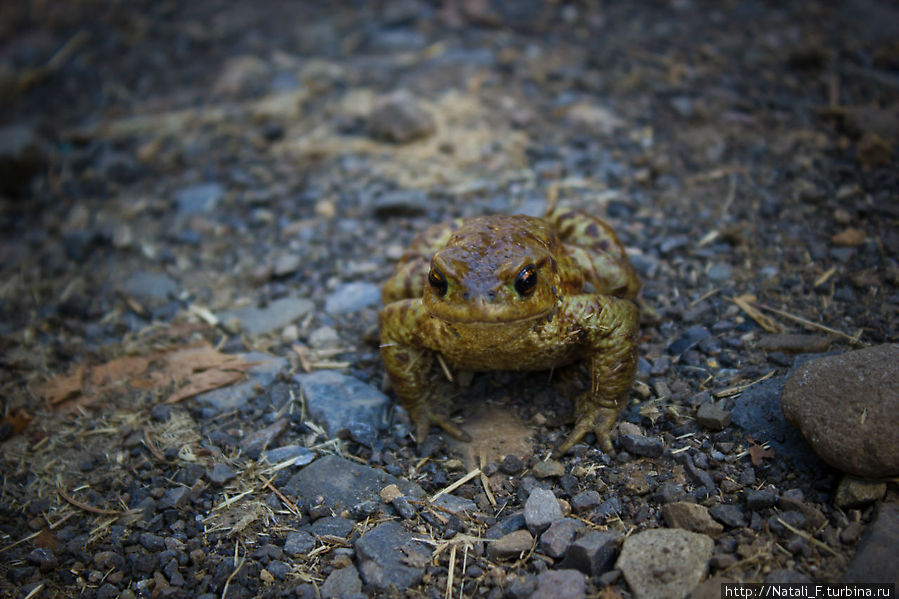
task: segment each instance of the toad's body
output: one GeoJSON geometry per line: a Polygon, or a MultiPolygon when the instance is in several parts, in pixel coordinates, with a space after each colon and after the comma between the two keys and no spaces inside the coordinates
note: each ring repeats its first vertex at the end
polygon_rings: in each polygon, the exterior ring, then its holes
{"type": "Polygon", "coordinates": [[[611,450],[609,434],[635,377],[638,312],[632,300],[641,286],[613,230],[605,222],[581,212],[556,210],[541,219],[527,216],[486,216],[435,226],[416,237],[382,292],[385,305],[379,316],[382,355],[395,391],[417,425],[419,441],[433,422],[460,439],[468,436],[447,418],[429,376],[437,353],[451,366],[468,370],[545,370],[586,362],[592,382],[587,392],[575,398],[577,420],[574,430],[557,451],[564,452],[593,429],[603,450],[611,450]]]}

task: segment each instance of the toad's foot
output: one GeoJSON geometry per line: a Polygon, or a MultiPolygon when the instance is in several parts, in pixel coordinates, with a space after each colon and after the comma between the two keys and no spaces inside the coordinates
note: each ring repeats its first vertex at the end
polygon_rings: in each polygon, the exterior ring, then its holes
{"type": "Polygon", "coordinates": [[[420,445],[428,437],[430,425],[434,424],[438,426],[451,436],[459,441],[470,442],[472,437],[457,425],[451,421],[447,415],[433,411],[428,407],[427,402],[422,401],[415,407],[409,410],[412,419],[416,427],[416,435],[417,441],[420,445]]]}
{"type": "Polygon", "coordinates": [[[621,408],[616,402],[588,402],[580,399],[578,409],[578,418],[572,431],[561,445],[557,446],[552,452],[554,458],[559,458],[567,452],[577,443],[581,441],[588,432],[593,431],[600,449],[605,453],[610,454],[614,453],[610,435],[611,430],[614,426],[621,408]]]}

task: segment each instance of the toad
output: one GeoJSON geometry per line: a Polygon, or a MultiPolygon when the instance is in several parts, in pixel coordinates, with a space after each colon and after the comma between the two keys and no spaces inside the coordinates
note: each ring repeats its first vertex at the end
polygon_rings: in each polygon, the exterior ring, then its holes
{"type": "Polygon", "coordinates": [[[474,371],[514,370],[519,371],[560,369],[589,372],[589,387],[574,396],[575,427],[553,453],[561,456],[592,430],[602,451],[612,452],[610,432],[634,382],[637,361],[638,309],[634,301],[642,285],[612,227],[599,218],[580,211],[555,208],[541,218],[522,215],[495,215],[459,220],[451,224],[436,225],[417,235],[382,289],[383,309],[379,312],[380,349],[392,387],[415,424],[418,443],[422,443],[433,423],[458,440],[471,438],[447,416],[448,400],[430,380],[432,368],[438,360],[445,366],[474,371]]]}

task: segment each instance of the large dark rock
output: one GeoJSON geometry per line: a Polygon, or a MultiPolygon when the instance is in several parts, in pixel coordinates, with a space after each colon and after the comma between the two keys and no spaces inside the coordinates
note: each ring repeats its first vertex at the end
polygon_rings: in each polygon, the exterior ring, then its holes
{"type": "Polygon", "coordinates": [[[879,505],[873,519],[866,529],[859,543],[858,549],[850,564],[844,580],[849,583],[870,582],[892,583],[899,587],[899,571],[897,564],[896,552],[899,545],[899,503],[885,503],[879,505]]]}
{"type": "Polygon", "coordinates": [[[878,346],[817,359],[798,367],[786,383],[781,400],[783,412],[787,421],[798,429],[820,457],[833,466],[847,473],[863,477],[879,478],[899,475],[899,344],[884,344],[878,346]]]}
{"type": "Polygon", "coordinates": [[[361,536],[354,544],[359,572],[365,584],[375,590],[382,591],[407,589],[420,583],[425,567],[430,562],[430,550],[420,542],[414,540],[412,535],[397,521],[388,521],[378,525],[361,536]]]}

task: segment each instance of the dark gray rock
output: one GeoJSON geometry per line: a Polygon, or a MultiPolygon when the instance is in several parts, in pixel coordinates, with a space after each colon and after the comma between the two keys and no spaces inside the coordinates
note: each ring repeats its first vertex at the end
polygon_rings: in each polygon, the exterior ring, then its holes
{"type": "Polygon", "coordinates": [[[616,531],[598,531],[594,530],[588,532],[573,542],[564,559],[560,564],[559,568],[574,568],[590,576],[598,576],[612,568],[618,552],[618,542],[622,535],[616,531]]]}
{"type": "Polygon", "coordinates": [[[252,352],[240,355],[243,361],[257,363],[247,370],[247,378],[239,383],[197,395],[195,400],[209,406],[213,411],[220,413],[234,410],[247,403],[248,400],[256,395],[256,387],[268,387],[275,379],[281,370],[287,363],[286,359],[259,352],[252,352]]]}
{"type": "Polygon", "coordinates": [[[39,568],[41,572],[50,572],[58,566],[58,560],[53,551],[47,548],[38,547],[34,549],[28,554],[27,559],[28,563],[39,568]]]}
{"type": "Polygon", "coordinates": [[[472,500],[448,494],[443,494],[432,501],[432,505],[443,511],[447,512],[456,516],[462,516],[468,513],[477,511],[477,505],[472,500]]]}
{"type": "Polygon", "coordinates": [[[345,538],[349,536],[352,531],[354,526],[354,522],[346,518],[335,516],[329,516],[320,518],[313,522],[310,528],[312,533],[317,536],[327,536],[341,538],[345,538]]]}
{"type": "Polygon", "coordinates": [[[179,288],[177,283],[165,273],[140,271],[131,274],[120,286],[122,292],[142,302],[157,303],[165,300],[175,295],[179,288]]]}
{"type": "Polygon", "coordinates": [[[380,301],[381,293],[379,286],[371,282],[357,281],[343,284],[330,294],[325,300],[325,312],[331,315],[337,315],[350,314],[371,306],[377,305],[380,301]]]}
{"type": "Polygon", "coordinates": [[[899,475],[899,344],[883,344],[863,349],[816,359],[799,366],[790,376],[783,390],[782,407],[786,421],[799,429],[818,455],[831,465],[847,473],[860,477],[881,478],[899,475]]]}
{"type": "Polygon", "coordinates": [[[187,216],[210,212],[218,205],[224,196],[225,190],[221,184],[213,182],[194,185],[179,189],[174,193],[174,197],[176,205],[180,214],[187,216]]]}
{"type": "Polygon", "coordinates": [[[190,492],[190,488],[179,486],[180,487],[168,488],[158,502],[158,507],[161,509],[178,508],[182,507],[187,503],[190,492]]]}
{"type": "Polygon", "coordinates": [[[388,521],[380,524],[365,533],[354,543],[358,570],[366,585],[377,591],[401,590],[416,586],[420,583],[425,567],[430,561],[430,550],[415,540],[411,534],[397,521],[388,521]]]}
{"type": "Polygon", "coordinates": [[[701,340],[711,337],[711,332],[705,326],[699,325],[694,325],[686,330],[677,338],[668,345],[668,353],[675,356],[679,356],[683,354],[688,350],[694,348],[701,340]]]}
{"type": "Polygon", "coordinates": [[[262,307],[251,306],[223,312],[217,316],[227,327],[234,319],[239,323],[240,331],[253,336],[266,334],[281,329],[310,312],[315,307],[312,301],[303,298],[285,297],[273,301],[262,307]]]}
{"type": "Polygon", "coordinates": [[[530,532],[526,530],[517,530],[490,542],[487,546],[487,555],[491,560],[506,559],[516,559],[523,553],[527,552],[532,548],[534,539],[530,532]]]}
{"type": "Polygon", "coordinates": [[[331,572],[322,585],[321,590],[322,599],[344,599],[352,594],[361,592],[362,588],[362,582],[355,566],[350,565],[331,572]]]}
{"type": "Polygon", "coordinates": [[[369,117],[368,128],[372,137],[395,143],[405,143],[431,135],[435,129],[435,123],[433,117],[426,111],[412,94],[405,90],[399,90],[377,100],[369,117]]]}
{"type": "Polygon", "coordinates": [[[899,569],[897,569],[896,550],[899,545],[899,503],[883,503],[878,506],[871,521],[866,528],[859,543],[856,553],[850,563],[844,578],[845,582],[851,583],[868,582],[891,583],[899,587],[899,569]]]}
{"type": "Polygon", "coordinates": [[[573,512],[578,513],[582,513],[590,510],[601,504],[601,496],[596,490],[588,490],[580,493],[571,498],[570,504],[573,512]]]}
{"type": "Polygon", "coordinates": [[[5,126],[0,129],[0,193],[15,197],[24,195],[28,189],[31,178],[46,166],[48,153],[46,143],[38,134],[37,129],[27,124],[18,123],[5,126]]]}
{"type": "Polygon", "coordinates": [[[291,556],[298,556],[306,554],[314,548],[315,544],[315,538],[309,532],[303,531],[292,531],[287,534],[283,548],[284,552],[291,556]]]}
{"type": "Polygon", "coordinates": [[[697,411],[696,416],[697,422],[703,429],[711,431],[719,431],[724,429],[730,424],[732,416],[730,412],[719,407],[710,401],[702,404],[697,411]]]}
{"type": "Polygon", "coordinates": [[[297,467],[304,466],[312,462],[317,454],[305,447],[297,445],[287,445],[272,449],[264,452],[263,455],[270,464],[278,464],[289,461],[291,466],[297,467]]]}
{"type": "Polygon", "coordinates": [[[229,466],[223,463],[218,463],[206,472],[207,479],[213,484],[217,486],[223,485],[236,477],[237,473],[229,466]]]}
{"type": "Polygon", "coordinates": [[[713,518],[730,528],[737,528],[745,526],[747,522],[745,513],[740,506],[728,504],[717,504],[709,508],[709,513],[713,518]]]}
{"type": "Polygon", "coordinates": [[[569,599],[581,599],[586,596],[586,579],[580,571],[572,569],[563,569],[559,570],[550,570],[543,572],[537,576],[537,589],[530,595],[530,599],[556,599],[562,597],[569,599]]]}
{"type": "Polygon", "coordinates": [[[257,459],[261,454],[281,433],[288,428],[289,423],[287,419],[281,419],[264,428],[251,433],[241,440],[240,447],[250,458],[257,459]]]}
{"type": "Polygon", "coordinates": [[[540,488],[535,488],[530,495],[525,503],[524,514],[528,529],[535,535],[539,534],[546,530],[553,522],[562,519],[563,515],[558,501],[552,491],[540,488]]]}
{"type": "Polygon", "coordinates": [[[745,494],[746,507],[751,511],[757,511],[774,506],[777,500],[777,493],[776,489],[768,488],[763,489],[748,489],[745,494]]]}
{"type": "Polygon", "coordinates": [[[633,455],[651,457],[660,457],[664,451],[664,444],[661,439],[646,436],[637,434],[625,434],[620,437],[619,441],[624,449],[633,455]]]}
{"type": "Polygon", "coordinates": [[[330,437],[335,437],[353,428],[354,434],[359,433],[357,424],[367,425],[374,431],[385,430],[388,423],[387,417],[390,399],[374,387],[355,378],[332,370],[321,370],[308,374],[295,375],[295,380],[301,385],[306,401],[307,414],[315,421],[324,427],[330,437]]]}
{"type": "Polygon", "coordinates": [[[329,455],[318,459],[295,474],[280,490],[289,495],[307,498],[323,496],[325,505],[336,511],[351,508],[366,501],[380,501],[379,491],[389,484],[396,484],[405,496],[421,497],[425,494],[417,484],[391,476],[383,471],[349,461],[334,455],[329,455]]]}
{"type": "Polygon", "coordinates": [[[552,523],[540,536],[539,543],[541,550],[547,555],[553,558],[559,558],[566,554],[576,536],[585,526],[581,521],[571,518],[563,518],[552,523]]]}

